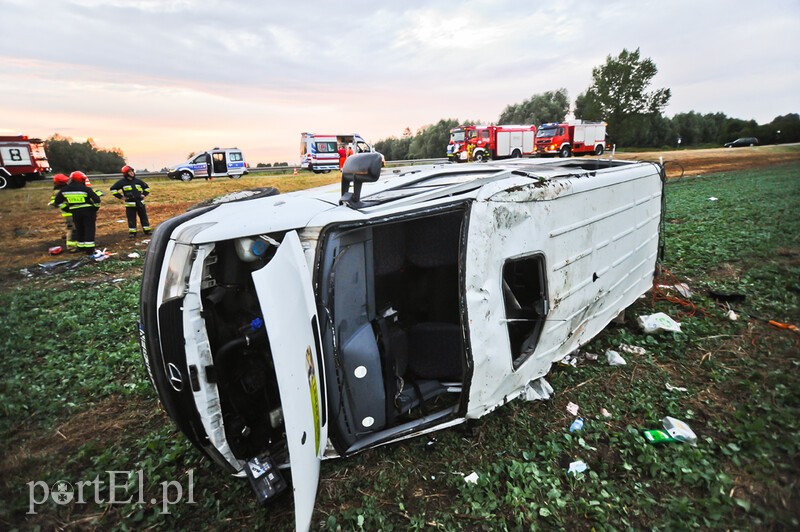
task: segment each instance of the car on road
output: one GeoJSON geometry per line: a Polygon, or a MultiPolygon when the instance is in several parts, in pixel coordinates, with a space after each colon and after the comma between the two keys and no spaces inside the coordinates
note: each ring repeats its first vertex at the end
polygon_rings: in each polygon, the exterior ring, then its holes
{"type": "Polygon", "coordinates": [[[378,152],[350,156],[343,169],[341,184],[280,195],[268,195],[198,208],[158,225],[149,246],[141,285],[139,335],[144,363],[165,410],[194,445],[228,472],[248,479],[260,501],[269,501],[292,486],[297,529],[307,529],[312,517],[322,459],[344,457],[374,447],[453,426],[484,415],[515,398],[546,399],[552,391],[544,378],[554,363],[587,342],[652,286],[660,244],[664,173],[658,163],[586,158],[561,160],[517,159],[479,164],[439,164],[383,170],[378,152]]]}
{"type": "Polygon", "coordinates": [[[187,182],[195,178],[206,178],[221,177],[238,178],[248,173],[248,167],[241,150],[234,148],[215,148],[192,156],[189,160],[169,168],[167,176],[171,179],[178,179],[187,182]]]}
{"type": "Polygon", "coordinates": [[[729,148],[733,147],[737,147],[754,146],[759,144],[758,139],[754,137],[742,137],[730,142],[724,144],[724,147],[729,148]]]}

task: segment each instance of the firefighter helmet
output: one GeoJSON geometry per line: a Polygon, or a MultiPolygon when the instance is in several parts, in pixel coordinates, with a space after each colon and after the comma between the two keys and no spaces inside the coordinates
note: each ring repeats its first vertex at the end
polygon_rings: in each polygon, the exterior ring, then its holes
{"type": "Polygon", "coordinates": [[[122,176],[126,176],[128,172],[131,172],[135,174],[135,169],[132,167],[128,165],[126,165],[122,167],[121,172],[124,175],[122,176]]]}
{"type": "Polygon", "coordinates": [[[60,174],[55,174],[53,177],[53,183],[57,185],[63,185],[67,184],[69,179],[67,175],[59,173],[60,174]]]}
{"type": "Polygon", "coordinates": [[[81,183],[87,183],[88,181],[86,174],[80,171],[75,171],[70,174],[70,180],[81,183]]]}

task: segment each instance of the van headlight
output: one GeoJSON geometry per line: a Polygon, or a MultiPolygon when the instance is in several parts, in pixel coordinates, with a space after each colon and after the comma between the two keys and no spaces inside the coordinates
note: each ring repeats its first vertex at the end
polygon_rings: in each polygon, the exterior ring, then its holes
{"type": "Polygon", "coordinates": [[[194,248],[191,244],[176,243],[173,249],[167,265],[162,296],[164,302],[174,299],[183,297],[186,291],[194,255],[194,248]]]}
{"type": "Polygon", "coordinates": [[[186,294],[189,277],[196,253],[196,248],[191,243],[192,239],[201,231],[216,224],[212,222],[191,225],[183,229],[177,234],[175,243],[168,261],[165,276],[162,295],[163,302],[182,297],[186,294]]]}

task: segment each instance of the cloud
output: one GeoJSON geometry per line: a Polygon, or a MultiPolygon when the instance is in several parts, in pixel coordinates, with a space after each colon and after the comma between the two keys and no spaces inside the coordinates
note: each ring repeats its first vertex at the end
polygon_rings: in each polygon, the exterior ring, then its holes
{"type": "Polygon", "coordinates": [[[310,0],[300,4],[242,1],[156,0],[0,0],[4,24],[0,39],[0,111],[6,127],[45,137],[56,131],[104,140],[152,166],[212,145],[238,145],[256,161],[292,160],[301,131],[356,131],[373,141],[446,118],[495,120],[505,106],[545,91],[566,87],[572,100],[591,84],[591,69],[622,50],[638,48],[660,68],[653,86],[672,88],[673,98],[667,113],[722,111],[729,115],[767,121],[776,115],[797,111],[800,4],[793,0],[778,0],[767,10],[756,10],[745,0],[703,2],[608,0],[597,6],[573,0],[550,4],[468,0],[455,4],[417,0],[378,4],[364,0],[340,4],[310,0]]]}

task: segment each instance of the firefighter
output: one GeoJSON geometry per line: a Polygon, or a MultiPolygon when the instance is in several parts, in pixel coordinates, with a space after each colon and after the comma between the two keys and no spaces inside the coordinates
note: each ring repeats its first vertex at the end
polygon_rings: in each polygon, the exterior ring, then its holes
{"type": "Polygon", "coordinates": [[[87,177],[83,172],[75,171],[70,174],[68,183],[56,193],[53,202],[55,206],[71,213],[75,229],[76,246],[78,251],[82,251],[89,255],[93,255],[95,250],[95,237],[97,212],[100,207],[100,198],[91,188],[86,185],[87,177]]]}
{"type": "Polygon", "coordinates": [[[146,183],[135,176],[135,171],[130,165],[125,165],[121,170],[123,177],[111,186],[111,191],[114,196],[124,201],[128,223],[129,237],[135,240],[137,233],[137,213],[141,223],[143,231],[147,236],[152,232],[146,210],[144,198],[150,193],[150,189],[146,183]]]}
{"type": "MultiPolygon", "coordinates": [[[[65,222],[66,230],[65,238],[67,251],[73,253],[77,251],[77,243],[72,213],[62,208],[60,210],[63,221],[65,222]]],[[[56,207],[55,200],[57,192],[64,188],[69,181],[69,177],[60,173],[53,176],[53,180],[54,186],[52,195],[49,204],[51,206],[56,207]]]]}

